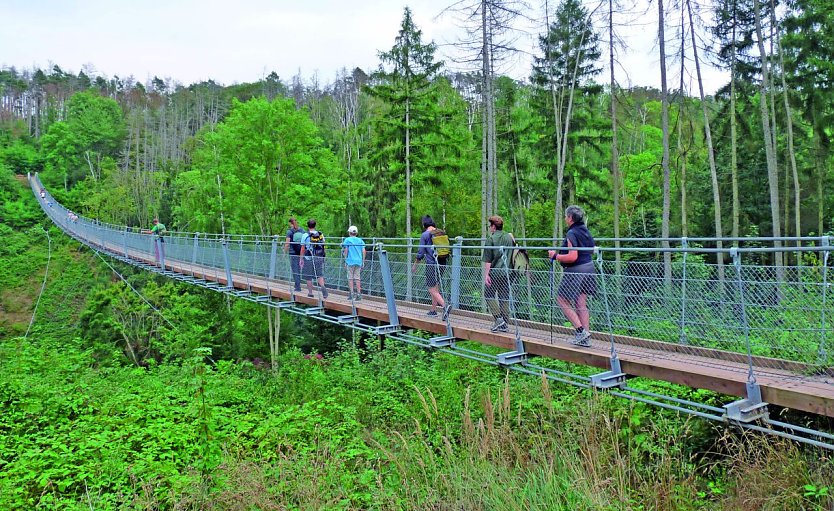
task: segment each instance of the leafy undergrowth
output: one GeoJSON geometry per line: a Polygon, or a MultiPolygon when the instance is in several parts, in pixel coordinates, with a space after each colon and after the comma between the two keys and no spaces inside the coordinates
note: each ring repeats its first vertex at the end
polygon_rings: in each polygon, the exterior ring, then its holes
{"type": "Polygon", "coordinates": [[[15,339],[0,343],[0,509],[432,509],[443,510],[528,509],[615,510],[652,509],[830,509],[834,464],[822,453],[769,437],[713,431],[700,421],[598,395],[566,389],[457,358],[399,346],[362,350],[347,342],[338,354],[321,358],[290,350],[280,358],[280,369],[274,372],[246,362],[211,362],[200,349],[184,364],[101,368],[81,342],[15,339]]]}

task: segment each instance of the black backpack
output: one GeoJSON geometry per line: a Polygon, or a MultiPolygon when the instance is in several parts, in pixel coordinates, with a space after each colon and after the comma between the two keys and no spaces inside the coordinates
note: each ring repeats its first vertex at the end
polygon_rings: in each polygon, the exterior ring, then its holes
{"type": "Polygon", "coordinates": [[[324,235],[319,231],[315,231],[311,233],[310,232],[309,236],[311,247],[312,256],[317,257],[325,257],[324,235]]]}

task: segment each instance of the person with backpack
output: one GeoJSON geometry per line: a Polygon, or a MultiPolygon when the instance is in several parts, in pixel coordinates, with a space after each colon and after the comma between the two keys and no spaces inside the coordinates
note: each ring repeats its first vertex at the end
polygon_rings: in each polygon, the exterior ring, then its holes
{"type": "Polygon", "coordinates": [[[490,234],[486,240],[482,258],[484,271],[484,296],[491,313],[495,319],[495,323],[491,328],[491,332],[508,332],[509,315],[510,284],[509,273],[510,255],[515,245],[515,241],[511,234],[506,233],[503,229],[504,222],[501,216],[493,215],[488,219],[489,225],[488,229],[490,234]]]}
{"type": "Polygon", "coordinates": [[[440,290],[441,280],[451,252],[448,235],[443,231],[437,228],[431,216],[425,215],[421,218],[424,231],[421,235],[416,259],[412,266],[412,273],[416,273],[416,265],[422,261],[426,263],[425,276],[426,286],[431,298],[431,308],[426,315],[430,317],[438,317],[437,310],[438,306],[442,311],[442,320],[447,321],[451,308],[451,304],[446,304],[440,290]]]}
{"type": "Polygon", "coordinates": [[[158,218],[153,218],[153,227],[149,230],[143,230],[143,234],[149,234],[156,235],[158,239],[158,243],[154,242],[155,259],[158,264],[161,260],[160,256],[164,257],[164,237],[167,233],[166,226],[160,222],[158,218]]]}
{"type": "Polygon", "coordinates": [[[322,298],[326,299],[328,295],[324,277],[325,247],[325,242],[323,234],[316,230],[316,219],[309,219],[307,223],[308,231],[302,239],[302,244],[300,254],[300,265],[304,279],[307,283],[308,297],[313,297],[313,280],[317,281],[321,290],[322,298]]]}
{"type": "Polygon", "coordinates": [[[303,230],[299,228],[298,222],[295,217],[289,217],[289,223],[290,227],[287,232],[286,239],[284,246],[284,253],[287,253],[290,259],[290,265],[294,283],[294,290],[297,292],[301,291],[301,278],[300,261],[302,242],[305,234],[303,230]]]}
{"type": "Polygon", "coordinates": [[[347,274],[349,290],[348,300],[361,301],[361,284],[360,273],[363,266],[366,255],[365,242],[357,236],[358,232],[357,227],[352,225],[348,230],[349,236],[342,242],[343,253],[347,270],[347,274]]]}
{"type": "Polygon", "coordinates": [[[576,329],[573,345],[589,347],[591,335],[589,325],[589,313],[587,305],[587,297],[596,295],[596,280],[591,251],[569,250],[576,247],[586,247],[591,248],[595,246],[595,241],[584,222],[585,214],[583,210],[577,206],[571,205],[565,210],[565,219],[568,229],[562,244],[562,249],[558,251],[550,250],[548,254],[551,260],[557,261],[563,266],[563,276],[557,291],[557,300],[566,317],[576,329]]]}

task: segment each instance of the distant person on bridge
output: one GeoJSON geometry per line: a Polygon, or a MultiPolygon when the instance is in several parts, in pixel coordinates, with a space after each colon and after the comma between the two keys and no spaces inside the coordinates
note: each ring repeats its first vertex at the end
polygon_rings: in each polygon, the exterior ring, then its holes
{"type": "Polygon", "coordinates": [[[348,230],[349,235],[342,243],[344,257],[347,270],[348,284],[350,293],[348,299],[352,299],[357,301],[361,300],[361,280],[360,275],[361,269],[364,265],[366,254],[365,244],[363,240],[357,236],[358,230],[356,226],[350,226],[348,230]]]}
{"type": "Polygon", "coordinates": [[[576,330],[573,344],[586,347],[590,346],[589,312],[587,306],[587,297],[595,295],[596,291],[596,280],[591,251],[569,250],[574,247],[595,247],[595,240],[584,223],[585,215],[584,211],[577,206],[571,205],[565,210],[565,219],[568,229],[560,251],[548,251],[549,259],[557,261],[563,266],[563,276],[557,291],[557,300],[565,315],[576,330]]]}
{"type": "Polygon", "coordinates": [[[289,217],[289,223],[290,227],[287,233],[283,252],[288,253],[290,260],[290,265],[294,283],[294,290],[297,292],[301,291],[301,276],[300,261],[302,246],[302,241],[305,235],[304,230],[301,230],[295,217],[289,217]]]}
{"type": "Polygon", "coordinates": [[[313,281],[317,281],[320,287],[323,299],[328,298],[328,291],[326,287],[324,276],[325,250],[325,242],[323,234],[316,230],[317,223],[315,219],[309,219],[307,223],[308,231],[303,237],[300,255],[300,264],[304,279],[307,283],[308,297],[313,297],[313,281]]]}
{"type": "Polygon", "coordinates": [[[437,307],[442,308],[442,320],[446,321],[451,310],[451,305],[446,305],[440,290],[440,286],[443,274],[448,258],[448,247],[441,255],[434,238],[441,235],[446,237],[446,244],[448,245],[448,237],[437,228],[431,216],[425,215],[421,218],[424,231],[421,235],[416,259],[412,266],[412,273],[416,273],[416,267],[418,263],[425,260],[426,267],[425,272],[425,283],[431,298],[432,307],[426,315],[433,317],[438,317],[437,307]]]}
{"type": "Polygon", "coordinates": [[[161,261],[160,256],[164,257],[164,236],[167,232],[166,226],[159,221],[158,218],[153,218],[153,227],[149,230],[143,230],[142,232],[146,234],[152,234],[157,236],[158,244],[155,239],[154,246],[155,257],[158,264],[161,261]]]}
{"type": "Polygon", "coordinates": [[[488,229],[490,234],[486,240],[482,258],[484,270],[485,299],[490,311],[495,319],[495,323],[491,329],[492,332],[508,332],[509,315],[509,287],[508,268],[509,258],[508,254],[512,252],[515,242],[511,234],[504,232],[503,228],[504,222],[502,217],[495,215],[488,219],[489,225],[488,229]]]}

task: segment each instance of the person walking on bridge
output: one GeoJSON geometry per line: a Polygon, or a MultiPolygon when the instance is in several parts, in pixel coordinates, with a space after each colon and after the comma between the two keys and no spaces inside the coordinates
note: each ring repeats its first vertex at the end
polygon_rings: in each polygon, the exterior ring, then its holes
{"type": "Polygon", "coordinates": [[[486,241],[482,259],[484,271],[484,296],[490,311],[495,319],[495,323],[491,329],[492,332],[507,332],[510,318],[509,307],[509,298],[510,284],[508,276],[508,269],[509,255],[513,249],[515,242],[511,234],[506,233],[503,229],[504,223],[502,217],[496,215],[489,217],[489,235],[486,241]]]}
{"type": "Polygon", "coordinates": [[[290,259],[290,266],[294,284],[294,290],[297,292],[301,291],[301,279],[300,260],[302,245],[302,241],[306,233],[299,227],[296,217],[289,217],[289,224],[290,228],[287,232],[286,239],[284,246],[284,253],[287,253],[290,259]]]}
{"type": "Polygon", "coordinates": [[[569,226],[562,244],[562,249],[558,251],[550,250],[548,254],[551,260],[557,261],[563,266],[563,276],[557,291],[557,300],[563,312],[575,329],[574,345],[586,347],[590,346],[589,311],[587,305],[587,297],[596,295],[596,282],[594,266],[592,260],[592,251],[586,250],[569,250],[573,248],[595,248],[595,240],[584,223],[585,213],[579,206],[571,205],[566,208],[565,215],[565,222],[569,226]]]}
{"type": "Polygon", "coordinates": [[[323,300],[329,296],[324,277],[325,249],[325,242],[323,234],[316,230],[317,223],[315,219],[309,219],[307,223],[308,228],[308,232],[304,235],[300,255],[300,264],[304,279],[306,280],[308,292],[308,297],[313,297],[313,280],[317,281],[320,287],[323,300]]]}
{"type": "Polygon", "coordinates": [[[358,230],[356,226],[351,225],[348,230],[349,236],[342,242],[343,254],[347,270],[349,293],[348,299],[352,300],[361,301],[361,282],[360,273],[363,266],[366,255],[365,242],[357,236],[358,230]]]}
{"type": "Polygon", "coordinates": [[[442,320],[447,321],[452,305],[446,304],[440,290],[440,285],[443,273],[448,257],[438,257],[433,238],[437,228],[431,216],[425,215],[421,219],[424,231],[421,235],[416,259],[412,266],[412,273],[416,272],[417,263],[425,260],[425,283],[431,298],[431,308],[426,315],[430,317],[437,317],[439,312],[435,309],[439,307],[442,311],[442,320]]]}

